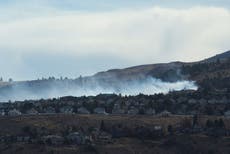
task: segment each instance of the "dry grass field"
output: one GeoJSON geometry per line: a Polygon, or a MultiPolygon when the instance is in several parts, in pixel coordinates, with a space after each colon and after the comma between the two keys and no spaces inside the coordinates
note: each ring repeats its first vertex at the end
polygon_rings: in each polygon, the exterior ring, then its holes
{"type": "MultiPolygon", "coordinates": [[[[89,153],[116,154],[120,153],[129,154],[143,154],[141,153],[149,154],[153,153],[166,154],[171,153],[175,154],[180,153],[208,153],[222,153],[224,154],[230,152],[230,138],[228,137],[214,138],[203,135],[187,135],[182,135],[166,136],[160,139],[146,140],[142,140],[135,138],[128,138],[126,137],[114,139],[112,144],[89,146],[66,145],[60,146],[51,146],[36,144],[20,143],[4,144],[0,144],[0,149],[1,153],[8,154],[16,153],[19,154],[31,154],[29,153],[37,154],[41,153],[54,154],[62,154],[89,153]]],[[[161,125],[166,128],[169,124],[174,126],[181,123],[185,119],[192,119],[192,116],[173,116],[169,117],[147,116],[109,115],[69,115],[59,114],[57,115],[44,115],[28,116],[6,117],[0,117],[0,135],[22,135],[24,131],[22,131],[25,126],[29,126],[33,128],[45,127],[55,134],[57,134],[64,130],[68,126],[72,126],[80,128],[99,127],[102,120],[104,121],[105,125],[120,124],[124,125],[128,127],[145,126],[161,125]]],[[[216,119],[223,118],[224,121],[227,128],[230,128],[230,120],[223,117],[218,117],[203,116],[199,117],[200,125],[204,125],[207,119],[216,119]]]]}

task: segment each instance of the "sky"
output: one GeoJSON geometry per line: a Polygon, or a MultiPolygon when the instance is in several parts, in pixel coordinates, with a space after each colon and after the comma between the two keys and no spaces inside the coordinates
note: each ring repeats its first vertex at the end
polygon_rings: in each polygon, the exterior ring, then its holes
{"type": "Polygon", "coordinates": [[[149,64],[162,62],[181,61],[187,62],[200,60],[220,53],[230,49],[229,39],[230,35],[230,0],[224,0],[132,0],[48,0],[5,0],[0,2],[0,74],[6,81],[9,77],[15,80],[30,80],[50,76],[76,78],[81,75],[85,76],[92,75],[97,72],[117,68],[121,68],[144,64],[149,64]]]}

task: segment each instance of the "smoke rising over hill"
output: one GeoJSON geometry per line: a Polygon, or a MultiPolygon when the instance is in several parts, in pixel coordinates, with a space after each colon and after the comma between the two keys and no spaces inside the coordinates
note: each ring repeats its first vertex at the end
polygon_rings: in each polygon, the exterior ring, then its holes
{"type": "Polygon", "coordinates": [[[150,77],[140,80],[122,81],[108,82],[108,83],[92,78],[88,79],[64,80],[40,80],[32,81],[17,83],[0,88],[0,100],[1,102],[10,100],[15,101],[15,100],[20,101],[18,100],[32,99],[51,98],[65,96],[91,96],[97,95],[101,93],[112,93],[126,95],[136,95],[140,93],[149,95],[159,93],[167,93],[170,91],[177,90],[175,91],[186,89],[191,89],[196,90],[197,88],[196,84],[192,81],[188,81],[166,82],[155,78],[150,77]]]}

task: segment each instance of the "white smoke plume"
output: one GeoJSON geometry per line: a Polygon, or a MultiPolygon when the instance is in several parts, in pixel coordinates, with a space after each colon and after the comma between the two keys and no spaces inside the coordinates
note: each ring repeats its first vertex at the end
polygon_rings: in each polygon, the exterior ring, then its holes
{"type": "Polygon", "coordinates": [[[136,80],[127,82],[122,81],[115,86],[111,84],[111,86],[106,85],[106,86],[97,81],[92,81],[95,83],[90,82],[82,85],[77,84],[75,80],[65,81],[49,81],[40,85],[35,83],[32,87],[27,84],[16,84],[4,91],[1,88],[0,93],[0,102],[9,101],[9,100],[14,101],[20,101],[34,99],[32,100],[54,98],[65,96],[95,96],[99,94],[110,94],[115,93],[113,94],[130,95],[137,95],[141,93],[143,94],[150,95],[159,93],[163,93],[165,94],[171,91],[190,90],[197,90],[197,87],[194,81],[189,81],[165,82],[159,79],[150,77],[146,79],[141,81],[136,80]]]}

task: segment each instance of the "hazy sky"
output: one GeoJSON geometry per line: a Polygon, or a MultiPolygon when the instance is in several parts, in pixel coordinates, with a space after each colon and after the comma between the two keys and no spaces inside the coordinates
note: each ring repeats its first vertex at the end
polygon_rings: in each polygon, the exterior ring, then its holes
{"type": "Polygon", "coordinates": [[[166,62],[178,60],[183,61],[193,61],[198,60],[229,50],[230,48],[229,40],[230,36],[230,0],[119,0],[5,0],[0,2],[0,75],[6,79],[11,77],[17,80],[30,79],[52,76],[67,76],[73,78],[82,75],[91,75],[97,72],[113,68],[121,68],[136,65],[161,62],[166,62]]]}

